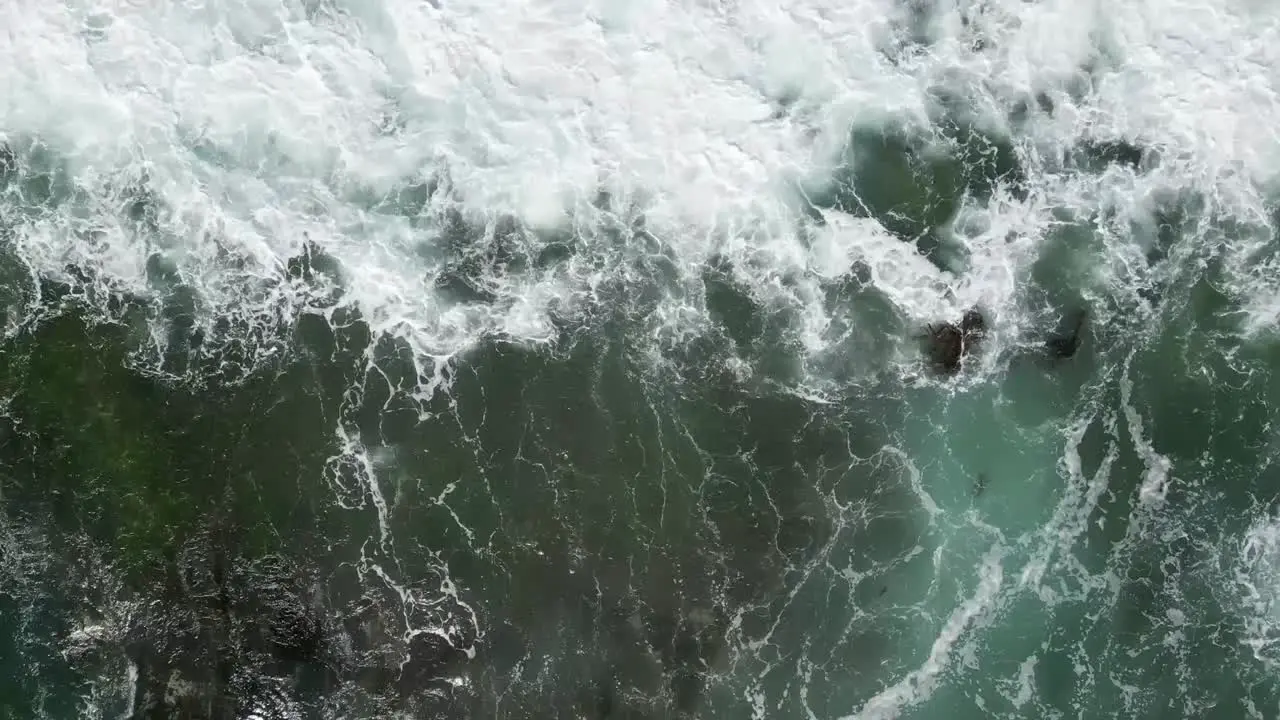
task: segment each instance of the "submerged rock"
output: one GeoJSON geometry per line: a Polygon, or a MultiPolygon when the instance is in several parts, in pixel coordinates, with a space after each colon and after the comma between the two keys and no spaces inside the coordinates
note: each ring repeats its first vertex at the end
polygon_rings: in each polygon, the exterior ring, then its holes
{"type": "MultiPolygon", "coordinates": [[[[933,365],[940,371],[948,374],[958,371],[965,356],[969,354],[986,335],[985,318],[979,310],[972,308],[964,314],[959,324],[948,322],[928,326],[925,338],[927,342],[927,352],[933,365]]],[[[1049,338],[1044,345],[1046,354],[1054,361],[1073,357],[1079,349],[1087,316],[1087,310],[1082,308],[1070,315],[1067,329],[1049,338]]]]}
{"type": "Polygon", "coordinates": [[[1066,359],[1072,357],[1077,351],[1081,341],[1083,329],[1087,315],[1087,310],[1081,308],[1074,315],[1069,332],[1052,337],[1046,343],[1046,350],[1053,359],[1066,359]]]}
{"type": "Polygon", "coordinates": [[[1091,140],[1083,142],[1076,150],[1081,166],[1100,173],[1112,164],[1139,170],[1154,157],[1152,150],[1132,142],[1121,139],[1111,140],[1091,140]]]}
{"type": "Polygon", "coordinates": [[[958,370],[963,359],[985,335],[985,320],[981,312],[974,307],[964,313],[959,325],[947,322],[939,325],[928,325],[928,350],[932,362],[941,372],[952,373],[958,370]]]}

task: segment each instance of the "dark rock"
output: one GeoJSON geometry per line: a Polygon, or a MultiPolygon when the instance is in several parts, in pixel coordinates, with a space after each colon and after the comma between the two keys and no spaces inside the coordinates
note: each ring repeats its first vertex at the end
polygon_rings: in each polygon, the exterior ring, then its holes
{"type": "Polygon", "coordinates": [[[286,271],[289,278],[310,283],[316,281],[317,276],[324,275],[334,279],[338,278],[339,268],[336,259],[328,255],[318,244],[304,233],[304,244],[301,252],[296,256],[289,258],[286,263],[286,271]]]}
{"type": "Polygon", "coordinates": [[[946,373],[952,373],[958,370],[962,360],[977,344],[985,334],[985,319],[977,308],[966,311],[959,326],[949,322],[938,325],[929,325],[927,334],[929,355],[934,365],[940,370],[946,373]]]}
{"type": "Polygon", "coordinates": [[[453,302],[465,304],[486,304],[495,302],[499,295],[487,285],[478,264],[473,261],[465,261],[448,266],[441,270],[434,280],[434,289],[453,302]]]}
{"type": "Polygon", "coordinates": [[[934,363],[949,372],[957,370],[964,351],[963,334],[959,328],[950,323],[945,323],[940,326],[930,328],[932,347],[932,356],[934,363]]]}
{"type": "Polygon", "coordinates": [[[980,312],[975,309],[970,309],[964,314],[961,324],[961,328],[962,332],[968,335],[976,336],[985,332],[985,321],[980,312]]]}
{"type": "Polygon", "coordinates": [[[1113,164],[1128,166],[1136,169],[1141,167],[1144,160],[1149,154],[1148,150],[1136,144],[1123,140],[1086,141],[1082,146],[1082,150],[1093,165],[1102,166],[1113,164]]]}

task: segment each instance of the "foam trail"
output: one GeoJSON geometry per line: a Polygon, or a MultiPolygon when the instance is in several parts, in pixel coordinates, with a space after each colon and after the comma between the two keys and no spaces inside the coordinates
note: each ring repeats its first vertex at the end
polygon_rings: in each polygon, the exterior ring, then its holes
{"type": "Polygon", "coordinates": [[[952,652],[963,635],[992,604],[1001,589],[1003,575],[1001,560],[1004,554],[997,545],[986,554],[979,570],[980,581],[972,597],[954,611],[935,640],[928,657],[922,665],[892,686],[879,693],[865,704],[857,714],[845,716],[842,720],[890,720],[899,716],[903,710],[928,698],[936,688],[942,674],[947,670],[952,652]]]}

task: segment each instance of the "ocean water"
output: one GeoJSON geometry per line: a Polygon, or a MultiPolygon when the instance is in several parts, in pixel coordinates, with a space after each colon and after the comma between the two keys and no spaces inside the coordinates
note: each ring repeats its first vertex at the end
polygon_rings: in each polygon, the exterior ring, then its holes
{"type": "Polygon", "coordinates": [[[791,3],[672,0],[8,0],[0,19],[0,718],[361,718],[657,719],[1280,718],[1280,185],[1280,6],[1258,0],[801,0],[791,3]],[[922,335],[973,307],[988,331],[954,373],[931,368],[922,335]],[[1084,317],[1073,353],[1051,353],[1084,317]]]}

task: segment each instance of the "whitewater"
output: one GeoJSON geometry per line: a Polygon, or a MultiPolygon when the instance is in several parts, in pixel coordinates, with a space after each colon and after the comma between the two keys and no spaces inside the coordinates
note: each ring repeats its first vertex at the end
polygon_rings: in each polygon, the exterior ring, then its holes
{"type": "Polygon", "coordinates": [[[0,717],[277,718],[1280,718],[1280,254],[1280,94],[1280,7],[1257,0],[802,0],[798,2],[342,0],[11,0],[0,7],[0,662],[0,717]],[[983,313],[988,333],[953,374],[930,368],[921,335],[973,308],[983,313]],[[1076,317],[1086,317],[1071,353],[1045,354],[1076,317]]]}

